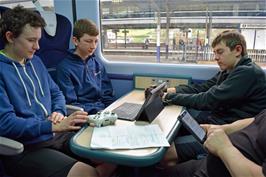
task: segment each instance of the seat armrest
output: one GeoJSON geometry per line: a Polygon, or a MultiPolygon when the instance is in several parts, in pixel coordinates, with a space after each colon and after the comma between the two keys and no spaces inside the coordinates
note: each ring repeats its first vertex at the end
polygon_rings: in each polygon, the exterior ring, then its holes
{"type": "Polygon", "coordinates": [[[71,105],[66,105],[67,113],[67,115],[69,115],[76,111],[84,111],[84,109],[80,107],[71,105]]]}
{"type": "Polygon", "coordinates": [[[0,137],[0,155],[15,155],[20,153],[23,152],[24,148],[23,144],[11,139],[3,137],[0,137]]]}

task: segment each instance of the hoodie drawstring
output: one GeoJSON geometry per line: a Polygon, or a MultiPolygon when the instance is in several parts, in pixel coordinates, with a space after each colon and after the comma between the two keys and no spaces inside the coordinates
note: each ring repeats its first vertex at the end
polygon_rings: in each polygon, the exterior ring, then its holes
{"type": "MultiPolygon", "coordinates": [[[[36,89],[34,85],[34,82],[33,81],[27,73],[26,70],[25,66],[23,66],[23,69],[25,74],[31,83],[33,88],[33,95],[35,100],[37,104],[41,107],[45,114],[45,116],[48,116],[48,112],[45,107],[38,99],[36,93],[36,89]]],[[[28,101],[31,107],[31,103],[30,101],[28,92],[24,82],[18,69],[14,62],[12,62],[12,63],[16,70],[22,83],[27,96],[28,101]]],[[[34,72],[39,84],[39,86],[41,90],[42,94],[43,94],[42,88],[40,84],[40,81],[34,69],[33,69],[33,73],[34,72]]],[[[33,67],[33,66],[31,63],[32,69],[33,67]]]]}
{"type": "Polygon", "coordinates": [[[42,87],[38,76],[33,65],[31,61],[29,61],[34,73],[36,78],[38,82],[39,87],[41,91],[42,96],[44,96],[43,88],[42,87]]]}
{"type": "Polygon", "coordinates": [[[12,64],[14,67],[19,77],[21,82],[22,82],[23,87],[26,94],[27,99],[29,104],[29,106],[31,106],[31,102],[29,96],[26,86],[22,78],[20,73],[19,72],[17,67],[13,61],[12,64]]]}

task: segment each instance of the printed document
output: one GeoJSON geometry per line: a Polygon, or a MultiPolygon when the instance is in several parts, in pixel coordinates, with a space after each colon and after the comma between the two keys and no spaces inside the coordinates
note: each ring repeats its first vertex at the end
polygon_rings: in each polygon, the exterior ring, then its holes
{"type": "Polygon", "coordinates": [[[114,126],[98,127],[100,128],[95,127],[93,131],[91,142],[91,148],[114,149],[132,149],[152,147],[168,147],[170,146],[168,142],[160,128],[157,124],[152,124],[148,125],[144,125],[140,126],[134,125],[122,125],[114,126]]]}

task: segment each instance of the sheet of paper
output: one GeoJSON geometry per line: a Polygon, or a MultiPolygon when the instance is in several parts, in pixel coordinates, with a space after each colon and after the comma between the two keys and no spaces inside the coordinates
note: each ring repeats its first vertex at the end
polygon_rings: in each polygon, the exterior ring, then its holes
{"type": "Polygon", "coordinates": [[[109,126],[97,128],[94,128],[91,141],[91,148],[114,149],[132,149],[152,147],[168,147],[170,146],[167,140],[163,134],[160,128],[157,124],[152,124],[143,126],[132,125],[129,125],[109,126]]]}

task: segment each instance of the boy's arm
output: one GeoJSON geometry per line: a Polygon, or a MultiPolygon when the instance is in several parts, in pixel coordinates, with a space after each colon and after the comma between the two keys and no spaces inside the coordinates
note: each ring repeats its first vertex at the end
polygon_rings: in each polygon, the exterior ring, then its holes
{"type": "Polygon", "coordinates": [[[0,136],[4,136],[13,139],[17,139],[21,138],[25,139],[25,140],[34,138],[44,134],[48,134],[51,133],[52,128],[51,130],[52,125],[51,121],[45,120],[43,120],[43,117],[39,117],[36,115],[32,117],[27,117],[27,120],[26,118],[17,116],[15,112],[14,107],[11,103],[7,93],[5,89],[5,85],[1,79],[0,80],[0,99],[1,97],[0,106],[0,136]]]}
{"type": "Polygon", "coordinates": [[[66,108],[65,106],[66,104],[64,96],[62,92],[57,85],[50,76],[49,74],[47,75],[49,82],[51,98],[51,102],[52,108],[51,112],[56,112],[60,113],[64,115],[66,115],[66,108]]]}
{"type": "Polygon", "coordinates": [[[231,146],[231,147],[222,152],[220,152],[219,156],[224,163],[226,167],[232,176],[233,177],[240,177],[244,176],[255,177],[264,177],[264,175],[262,171],[262,167],[259,165],[246,158],[238,149],[233,146],[231,146]]]}
{"type": "Polygon", "coordinates": [[[102,70],[102,75],[101,79],[102,85],[102,91],[101,89],[102,100],[106,107],[110,105],[114,100],[114,93],[112,85],[110,80],[104,68],[102,70]]]}
{"type": "Polygon", "coordinates": [[[235,104],[239,104],[237,102],[245,99],[247,94],[252,94],[257,86],[256,85],[258,80],[254,75],[254,71],[246,67],[239,67],[230,74],[231,75],[219,85],[214,85],[206,91],[195,94],[183,94],[185,93],[167,94],[164,99],[170,104],[174,104],[201,110],[211,110],[218,109],[221,104],[232,104],[232,102],[236,102],[235,104]],[[246,81],[249,80],[249,82],[246,81]]]}
{"type": "Polygon", "coordinates": [[[220,74],[220,72],[217,73],[217,74],[210,79],[199,84],[184,85],[180,85],[175,87],[169,88],[167,88],[167,93],[181,93],[194,94],[207,91],[209,88],[216,84],[218,78],[220,74]]]}
{"type": "MultiPolygon", "coordinates": [[[[249,176],[250,177],[263,177],[262,166],[258,165],[245,157],[236,147],[235,148],[226,134],[223,129],[219,128],[216,129],[211,129],[208,133],[208,137],[204,144],[204,145],[208,150],[211,154],[213,154],[217,156],[221,159],[232,176],[235,177],[249,176]]],[[[245,121],[246,123],[249,121],[245,121]]]]}
{"type": "Polygon", "coordinates": [[[68,73],[66,68],[63,67],[65,66],[58,65],[57,68],[56,72],[57,76],[57,83],[60,89],[63,93],[64,97],[65,95],[66,104],[69,104],[77,106],[82,108],[85,109],[84,105],[82,105],[76,101],[78,100],[75,90],[75,89],[70,77],[69,73],[68,73]]]}
{"type": "Polygon", "coordinates": [[[255,119],[256,118],[245,118],[247,119],[242,119],[234,122],[230,124],[228,124],[222,125],[223,128],[226,133],[226,134],[230,134],[240,130],[246,127],[252,123],[255,119]]]}
{"type": "Polygon", "coordinates": [[[205,129],[206,132],[209,132],[213,130],[214,129],[223,129],[223,130],[227,135],[233,133],[242,129],[246,127],[252,123],[255,119],[253,118],[245,118],[247,119],[242,119],[234,122],[230,124],[219,125],[207,124],[201,124],[201,127],[205,129]]]}

